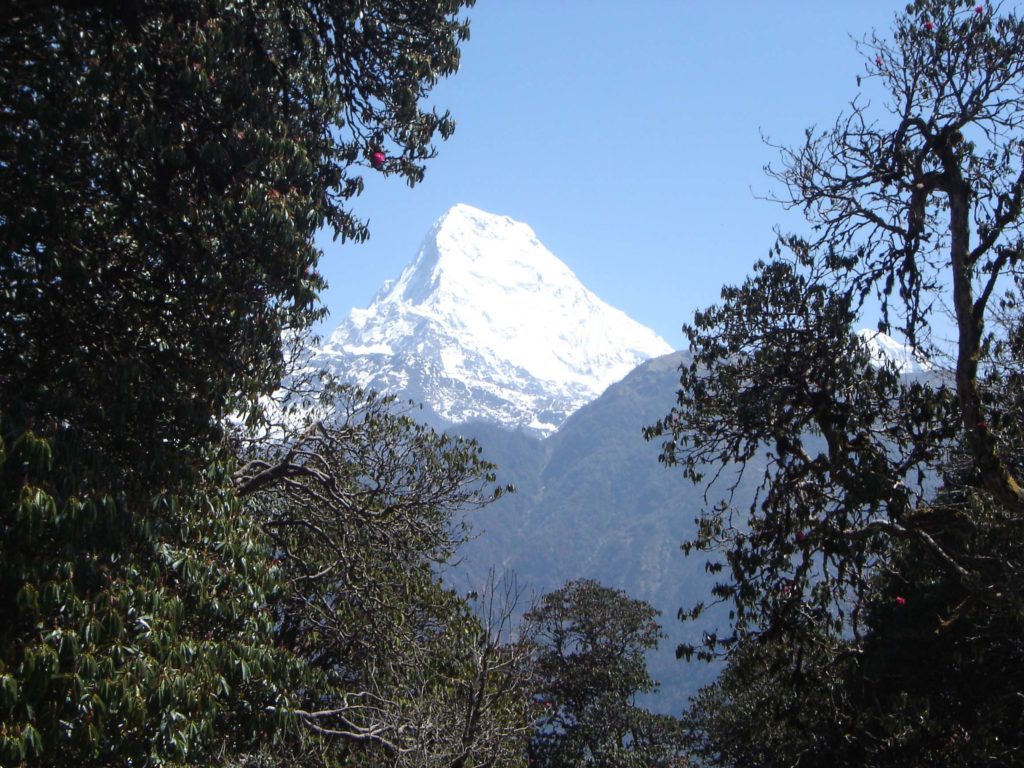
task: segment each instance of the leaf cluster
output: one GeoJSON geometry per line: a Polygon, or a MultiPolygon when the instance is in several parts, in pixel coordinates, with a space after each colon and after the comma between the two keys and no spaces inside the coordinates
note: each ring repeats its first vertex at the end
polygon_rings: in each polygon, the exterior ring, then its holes
{"type": "Polygon", "coordinates": [[[436,135],[450,135],[452,119],[421,107],[436,79],[453,72],[468,28],[458,17],[461,0],[419,4],[410,12],[407,2],[213,2],[154,0],[128,3],[15,2],[0,22],[0,243],[0,401],[24,409],[24,419],[52,420],[73,427],[115,473],[175,478],[220,434],[220,422],[229,411],[247,411],[283,377],[282,331],[306,327],[322,313],[316,299],[323,286],[313,234],[325,225],[343,239],[365,239],[367,232],[347,204],[363,187],[362,173],[378,150],[391,158],[382,170],[413,183],[421,178],[436,135]]]}
{"type": "Polygon", "coordinates": [[[654,691],[657,686],[646,671],[645,652],[656,647],[662,633],[656,618],[659,613],[648,604],[591,580],[572,581],[546,596],[524,616],[534,650],[534,697],[539,712],[529,747],[530,765],[551,766],[576,765],[610,766],[673,765],[680,755],[678,723],[674,718],[653,714],[634,705],[635,694],[654,691]]]}

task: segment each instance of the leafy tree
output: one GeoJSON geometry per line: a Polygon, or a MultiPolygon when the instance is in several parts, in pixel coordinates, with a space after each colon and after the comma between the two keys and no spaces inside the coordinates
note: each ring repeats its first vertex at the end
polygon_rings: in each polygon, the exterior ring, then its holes
{"type": "MultiPolygon", "coordinates": [[[[892,41],[873,36],[865,42],[869,79],[890,90],[891,126],[876,124],[857,101],[830,132],[810,133],[803,148],[784,151],[785,166],[776,175],[788,184],[788,202],[805,206],[815,239],[785,236],[744,285],[723,289],[723,304],[698,313],[687,331],[694,359],[683,371],[677,407],[647,434],[666,437],[662,459],[701,483],[708,468],[735,467],[740,474],[756,456],[767,456],[759,498],[748,510],[736,510],[727,497],[701,514],[701,531],[690,547],[723,549],[731,577],[720,587],[721,596],[735,601],[739,631],[767,628],[806,596],[837,619],[856,625],[859,601],[892,540],[916,540],[948,572],[966,578],[966,567],[920,524],[937,478],[955,455],[970,463],[965,478],[1016,515],[1015,487],[1019,465],[1009,451],[1017,432],[997,401],[1007,355],[1018,333],[1014,310],[1018,285],[1019,212],[1012,203],[1024,193],[1019,157],[1020,85],[1024,67],[1024,22],[994,6],[970,6],[949,0],[913,3],[897,20],[892,41]],[[898,310],[904,333],[933,365],[932,376],[906,380],[894,366],[871,366],[866,348],[850,328],[872,295],[881,302],[883,331],[898,310]],[[971,304],[958,310],[952,379],[942,375],[942,350],[930,337],[929,312],[947,293],[971,304]],[[972,226],[964,233],[950,197],[962,200],[965,188],[972,226]]],[[[736,476],[724,471],[718,477],[728,484],[736,476]]]]}
{"type": "Polygon", "coordinates": [[[976,591],[935,564],[932,554],[912,539],[896,545],[886,570],[878,576],[876,597],[866,606],[863,636],[859,640],[837,637],[825,627],[805,626],[799,645],[783,634],[764,634],[739,642],[719,680],[698,694],[684,718],[689,751],[704,766],[786,766],[814,764],[865,766],[947,765],[972,766],[1020,764],[1022,754],[1020,693],[1024,686],[1020,665],[1024,616],[1021,603],[1022,550],[1019,527],[965,488],[944,493],[935,503],[950,514],[933,532],[948,548],[954,546],[976,565],[978,579],[984,579],[990,594],[979,597],[976,591]]]}
{"type": "Polygon", "coordinates": [[[298,648],[276,645],[274,607],[291,588],[285,569],[273,562],[274,542],[238,498],[233,451],[221,444],[229,413],[258,422],[262,397],[278,386],[286,366],[284,341],[318,317],[315,231],[324,225],[345,240],[367,236],[348,204],[361,189],[364,169],[417,182],[436,136],[448,136],[453,122],[420,106],[436,79],[454,72],[467,27],[457,13],[472,0],[248,3],[153,0],[133,2],[12,2],[0,20],[0,507],[0,763],[17,766],[203,764],[266,751],[298,722],[287,714],[305,701],[318,672],[298,648]]]}
{"type": "Polygon", "coordinates": [[[443,587],[437,574],[465,537],[464,514],[497,497],[502,489],[491,490],[495,468],[481,458],[476,442],[439,434],[403,413],[393,400],[348,387],[328,385],[319,395],[320,402],[304,404],[305,417],[270,441],[261,440],[258,453],[236,471],[235,482],[250,515],[262,523],[287,584],[275,609],[275,645],[291,650],[318,673],[316,685],[302,692],[304,700],[290,711],[341,754],[358,753],[362,764],[377,754],[382,764],[402,766],[510,765],[529,723],[526,712],[527,654],[509,637],[515,590],[505,589],[505,603],[490,589],[484,592],[482,619],[466,601],[443,587]]]}
{"type": "Polygon", "coordinates": [[[303,328],[318,316],[317,295],[323,286],[313,234],[324,225],[344,239],[365,239],[367,230],[346,205],[362,189],[364,168],[418,182],[436,134],[449,136],[452,119],[420,108],[435,80],[455,71],[467,26],[456,15],[470,0],[246,3],[155,0],[144,2],[30,2],[11,3],[0,23],[0,190],[0,400],[8,411],[39,426],[60,424],[114,465],[113,472],[163,476],[197,455],[219,433],[220,419],[231,410],[246,411],[281,381],[281,331],[303,328]]]}
{"type": "Polygon", "coordinates": [[[538,605],[524,616],[535,652],[535,697],[539,710],[529,751],[531,765],[544,766],[590,765],[598,766],[673,765],[680,752],[678,721],[670,717],[653,714],[633,705],[635,694],[653,692],[658,684],[647,674],[645,652],[656,647],[661,634],[656,619],[658,612],[649,605],[591,580],[571,581],[558,590],[543,597],[538,605]]]}
{"type": "MultiPolygon", "coordinates": [[[[968,486],[942,495],[935,503],[941,525],[930,530],[945,548],[957,551],[969,571],[970,581],[949,575],[915,540],[897,545],[892,565],[880,578],[879,598],[872,603],[866,617],[866,635],[847,687],[862,736],[851,743],[864,757],[860,764],[891,766],[913,764],[977,766],[990,765],[1019,765],[1024,759],[1024,739],[1021,735],[1024,645],[1021,640],[1024,625],[1022,537],[1017,518],[968,486]]],[[[850,764],[860,755],[852,754],[850,764]]]]}
{"type": "Polygon", "coordinates": [[[844,644],[824,632],[817,635],[815,643],[805,643],[799,654],[794,654],[792,646],[775,638],[750,638],[738,644],[731,653],[728,664],[714,684],[704,688],[692,700],[682,719],[687,754],[695,765],[740,768],[770,768],[785,766],[843,764],[836,753],[850,745],[855,713],[849,700],[846,682],[852,657],[844,653],[844,644]]]}
{"type": "Polygon", "coordinates": [[[3,625],[0,629],[0,763],[9,766],[111,766],[157,764],[203,764],[222,751],[248,750],[283,723],[265,710],[268,702],[286,703],[305,674],[292,655],[272,644],[273,619],[261,610],[283,586],[270,561],[267,543],[232,493],[226,459],[213,457],[192,490],[155,495],[143,512],[116,494],[67,495],[62,486],[74,484],[74,457],[59,439],[45,439],[29,431],[14,431],[5,423],[0,445],[0,504],[3,511],[3,556],[0,562],[3,625]]]}
{"type": "MultiPolygon", "coordinates": [[[[698,533],[685,548],[719,553],[708,567],[723,574],[713,597],[731,603],[731,632],[708,637],[702,656],[739,642],[734,669],[697,707],[723,707],[719,713],[698,712],[698,722],[776,713],[770,733],[786,733],[785,696],[794,697],[791,711],[821,705],[851,730],[829,734],[826,723],[794,744],[827,738],[821,760],[850,765],[1009,764],[1019,760],[1020,679],[1008,671],[1020,666],[1017,532],[1022,512],[1019,398],[1011,382],[1019,381],[1024,119],[1024,23],[1010,7],[945,0],[917,0],[897,16],[891,38],[873,34],[862,41],[870,99],[858,97],[829,130],[809,131],[802,146],[782,149],[782,165],[769,171],[782,185],[781,202],[805,211],[810,235],[784,235],[743,285],[723,289],[722,303],[701,313],[685,328],[694,356],[683,370],[676,408],[647,434],[665,439],[662,459],[709,488],[710,504],[700,515],[698,533]],[[894,365],[872,365],[865,344],[850,329],[859,315],[879,309],[879,331],[899,331],[930,366],[929,374],[906,378],[894,365]],[[779,682],[799,669],[803,659],[817,659],[815,675],[830,687],[779,682]],[[956,700],[969,679],[991,681],[996,694],[983,705],[971,696],[956,700]],[[747,508],[731,494],[751,471],[760,490],[747,508]],[[909,640],[922,641],[920,657],[907,658],[909,640]],[[972,726],[984,735],[964,746],[972,726]]],[[[750,764],[727,756],[745,737],[728,737],[706,750],[721,764],[750,764]]]]}

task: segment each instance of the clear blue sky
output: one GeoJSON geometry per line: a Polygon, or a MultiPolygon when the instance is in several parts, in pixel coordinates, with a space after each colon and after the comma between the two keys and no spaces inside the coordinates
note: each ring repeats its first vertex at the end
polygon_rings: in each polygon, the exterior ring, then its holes
{"type": "Polygon", "coordinates": [[[679,0],[481,0],[469,13],[473,33],[463,49],[461,71],[435,88],[434,102],[452,111],[459,125],[453,138],[441,145],[423,183],[410,190],[397,179],[370,178],[354,209],[371,223],[371,241],[360,245],[325,242],[321,267],[331,286],[323,298],[332,315],[319,330],[326,334],[354,307],[366,306],[383,280],[395,277],[412,258],[433,220],[458,201],[529,223],[542,241],[598,296],[654,329],[678,349],[685,343],[678,327],[697,309],[717,301],[721,284],[739,282],[773,242],[773,225],[800,222],[777,205],[757,199],[773,188],[761,169],[777,155],[761,141],[762,132],[777,143],[798,144],[806,127],[830,124],[858,92],[856,78],[865,68],[852,43],[874,28],[885,32],[905,3],[894,0],[744,0],[728,3],[679,0]]]}

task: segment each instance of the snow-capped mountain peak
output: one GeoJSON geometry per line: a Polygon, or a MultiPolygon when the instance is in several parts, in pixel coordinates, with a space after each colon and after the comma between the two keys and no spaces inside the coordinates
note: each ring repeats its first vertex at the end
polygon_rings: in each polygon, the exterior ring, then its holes
{"type": "Polygon", "coordinates": [[[932,367],[924,355],[910,345],[902,344],[886,334],[866,328],[857,331],[857,335],[865,342],[872,357],[872,363],[879,366],[887,362],[895,364],[900,374],[918,373],[930,371],[932,367]]]}
{"type": "Polygon", "coordinates": [[[445,294],[464,297],[467,291],[490,285],[501,290],[503,294],[521,290],[534,291],[543,284],[559,285],[577,280],[568,267],[542,246],[531,228],[508,217],[492,215],[464,204],[458,204],[445,213],[434,225],[416,259],[403,271],[390,294],[402,300],[418,304],[445,294]]]}
{"type": "Polygon", "coordinates": [[[575,409],[591,400],[645,359],[672,351],[666,341],[587,291],[570,269],[542,245],[530,226],[462,204],[450,208],[431,228],[416,257],[393,283],[385,284],[368,308],[353,310],[329,338],[317,357],[345,378],[384,391],[399,391],[422,402],[450,422],[480,419],[550,433],[575,409]]]}

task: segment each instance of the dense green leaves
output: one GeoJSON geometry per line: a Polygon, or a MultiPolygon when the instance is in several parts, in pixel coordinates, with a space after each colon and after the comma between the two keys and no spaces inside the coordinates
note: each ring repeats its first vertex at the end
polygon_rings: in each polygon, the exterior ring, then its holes
{"type": "Polygon", "coordinates": [[[0,630],[0,712],[3,763],[10,765],[115,765],[204,760],[228,743],[247,745],[272,726],[264,711],[266,701],[289,701],[289,689],[301,671],[289,653],[270,645],[272,618],[261,609],[282,584],[267,558],[268,548],[231,495],[221,463],[213,460],[193,492],[155,495],[149,509],[133,508],[126,496],[62,495],[51,480],[63,449],[60,437],[44,440],[27,431],[12,429],[4,422],[3,509],[4,552],[0,565],[0,610],[6,618],[0,630]]]}
{"type": "Polygon", "coordinates": [[[646,671],[645,652],[657,646],[661,631],[656,621],[657,613],[650,605],[592,581],[573,581],[545,597],[525,617],[529,636],[535,648],[535,696],[539,712],[529,750],[531,766],[645,766],[674,764],[680,753],[678,721],[670,717],[652,714],[634,705],[634,695],[649,692],[658,687],[646,671]]]}
{"type": "Polygon", "coordinates": [[[449,117],[421,110],[422,99],[439,77],[454,72],[466,26],[455,17],[462,1],[415,3],[387,0],[370,3],[152,2],[126,4],[18,2],[7,8],[0,26],[0,99],[4,117],[0,128],[0,401],[25,411],[24,418],[52,419],[69,426],[117,472],[166,477],[219,435],[218,421],[231,408],[245,411],[281,380],[281,331],[305,327],[318,316],[317,295],[322,286],[312,234],[326,224],[339,237],[361,239],[368,233],[345,204],[362,189],[361,173],[375,150],[389,155],[383,172],[418,181],[436,133],[446,137],[453,127],[449,117]]]}
{"type": "Polygon", "coordinates": [[[965,490],[948,499],[932,516],[927,528],[946,548],[962,552],[985,587],[965,583],[936,565],[930,552],[913,540],[895,546],[891,564],[876,582],[877,595],[865,611],[863,633],[859,639],[837,637],[825,627],[805,624],[799,643],[782,633],[747,638],[735,648],[720,679],[697,696],[684,720],[690,753],[707,766],[787,766],[822,763],[856,766],[956,765],[961,766],[1018,765],[1024,752],[1022,738],[1021,622],[1024,618],[1021,603],[1022,545],[1019,526],[983,506],[965,490]]]}
{"type": "MultiPolygon", "coordinates": [[[[236,445],[223,438],[238,418],[254,426],[286,370],[285,343],[319,316],[316,232],[324,226],[344,240],[368,235],[348,205],[361,190],[364,170],[419,181],[436,137],[450,135],[452,120],[422,107],[436,79],[454,72],[467,26],[457,15],[470,1],[258,2],[167,0],[99,2],[16,2],[5,5],[0,31],[0,530],[0,763],[7,765],[191,765],[249,759],[344,759],[304,735],[299,709],[314,697],[323,672],[300,644],[280,642],[284,611],[295,603],[295,570],[275,560],[280,544],[234,484],[236,445]]],[[[425,576],[394,613],[463,617],[466,609],[425,576]]],[[[403,576],[448,551],[442,541],[413,540],[407,545],[423,557],[395,565],[403,576]]],[[[441,472],[441,443],[422,438],[425,473],[441,472]]],[[[440,496],[408,514],[424,516],[440,496]]]]}

